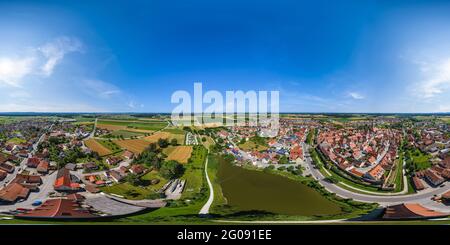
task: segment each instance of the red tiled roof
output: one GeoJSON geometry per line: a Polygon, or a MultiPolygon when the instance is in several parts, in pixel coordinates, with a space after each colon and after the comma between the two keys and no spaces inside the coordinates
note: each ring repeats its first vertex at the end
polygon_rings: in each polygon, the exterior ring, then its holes
{"type": "Polygon", "coordinates": [[[28,196],[29,192],[29,189],[24,187],[20,184],[16,183],[11,183],[1,190],[0,191],[0,200],[6,201],[9,202],[14,202],[21,198],[24,199],[28,196]]]}
{"type": "Polygon", "coordinates": [[[52,199],[45,201],[42,205],[35,209],[31,211],[16,215],[19,217],[30,217],[53,218],[68,218],[66,217],[75,218],[83,218],[96,217],[87,210],[83,209],[76,201],[68,199],[52,199]]]}
{"type": "Polygon", "coordinates": [[[406,203],[387,207],[383,216],[383,219],[416,219],[444,217],[448,215],[444,213],[435,211],[427,208],[419,204],[415,203],[406,203]]]}

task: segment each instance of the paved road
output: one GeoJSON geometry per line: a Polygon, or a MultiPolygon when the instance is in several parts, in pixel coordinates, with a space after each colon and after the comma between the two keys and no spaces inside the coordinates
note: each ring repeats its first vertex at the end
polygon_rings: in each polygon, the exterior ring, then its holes
{"type": "MultiPolygon", "coordinates": [[[[206,156],[205,167],[205,172],[206,178],[209,188],[209,190],[210,194],[208,199],[204,206],[201,209],[199,213],[200,215],[204,215],[209,213],[210,206],[212,205],[214,198],[214,192],[212,184],[208,175],[208,170],[207,172],[208,164],[208,157],[207,158],[206,156]]],[[[207,155],[207,157],[209,153],[209,150],[207,155]]]]}
{"type": "Polygon", "coordinates": [[[94,123],[94,127],[92,131],[88,137],[85,139],[89,139],[95,136],[95,133],[97,125],[98,118],[96,118],[94,123]]]}
{"type": "MultiPolygon", "coordinates": [[[[322,185],[330,192],[336,193],[338,195],[345,198],[351,198],[358,201],[365,202],[374,202],[378,203],[383,206],[401,203],[410,202],[422,203],[423,204],[429,203],[431,198],[435,195],[440,195],[450,190],[450,184],[446,183],[444,187],[434,188],[430,188],[424,191],[415,194],[407,195],[385,196],[380,196],[364,194],[357,193],[350,191],[324,180],[325,177],[320,173],[318,169],[315,169],[311,162],[307,161],[307,163],[310,167],[312,176],[322,185]]],[[[449,213],[450,212],[450,208],[448,208],[449,213]]]]}
{"type": "Polygon", "coordinates": [[[48,175],[44,176],[41,177],[43,182],[39,187],[39,191],[37,192],[31,192],[26,200],[9,205],[0,205],[0,211],[6,211],[15,210],[18,208],[27,208],[29,209],[36,208],[32,206],[32,203],[37,200],[44,201],[49,198],[49,193],[54,191],[53,187],[53,183],[55,182],[57,174],[57,171],[54,172],[48,175]]]}

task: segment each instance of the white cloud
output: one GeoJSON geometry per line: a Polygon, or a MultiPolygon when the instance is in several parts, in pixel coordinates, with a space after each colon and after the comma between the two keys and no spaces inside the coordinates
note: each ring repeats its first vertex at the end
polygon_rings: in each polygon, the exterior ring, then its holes
{"type": "Polygon", "coordinates": [[[425,62],[417,63],[422,74],[424,79],[419,82],[414,89],[415,95],[422,98],[429,99],[433,98],[449,90],[450,90],[450,58],[445,59],[440,61],[441,62],[431,63],[425,62]]]}
{"type": "Polygon", "coordinates": [[[357,92],[349,92],[348,95],[350,97],[357,100],[361,100],[365,98],[364,96],[357,92]]]}
{"type": "Polygon", "coordinates": [[[82,44],[79,40],[75,38],[64,37],[60,37],[50,42],[49,42],[38,48],[38,49],[46,59],[46,61],[41,67],[42,72],[45,76],[49,76],[52,74],[55,67],[64,57],[67,54],[73,52],[78,52],[82,51],[82,44]]]}
{"type": "Polygon", "coordinates": [[[0,82],[8,85],[18,87],[20,82],[23,77],[31,73],[34,60],[34,57],[16,58],[0,57],[0,82]]]}
{"type": "Polygon", "coordinates": [[[35,101],[34,103],[25,102],[21,103],[8,103],[0,104],[0,111],[3,112],[109,112],[103,108],[99,107],[95,107],[91,105],[74,103],[53,103],[39,102],[35,101]]]}
{"type": "Polygon", "coordinates": [[[104,99],[108,99],[113,97],[122,93],[122,91],[116,86],[110,83],[100,80],[92,79],[88,79],[83,81],[82,82],[86,93],[94,97],[96,97],[104,99]]]}
{"type": "Polygon", "coordinates": [[[4,56],[0,56],[0,84],[17,87],[20,87],[24,77],[28,75],[35,75],[47,77],[51,75],[56,67],[63,59],[66,54],[73,52],[81,52],[83,47],[82,43],[77,38],[60,37],[39,47],[33,47],[30,51],[23,55],[10,57],[4,56]]]}

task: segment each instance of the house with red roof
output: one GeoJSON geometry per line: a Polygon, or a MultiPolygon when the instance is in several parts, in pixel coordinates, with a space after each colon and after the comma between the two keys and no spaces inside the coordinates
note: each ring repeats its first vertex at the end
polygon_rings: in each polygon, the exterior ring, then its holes
{"type": "Polygon", "coordinates": [[[80,190],[81,189],[79,183],[73,181],[72,177],[69,170],[65,168],[61,168],[57,173],[57,177],[54,184],[54,188],[56,191],[65,192],[75,192],[80,190]]]}

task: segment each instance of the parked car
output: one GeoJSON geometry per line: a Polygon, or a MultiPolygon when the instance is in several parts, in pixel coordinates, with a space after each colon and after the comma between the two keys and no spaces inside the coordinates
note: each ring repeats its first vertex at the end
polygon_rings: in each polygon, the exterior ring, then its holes
{"type": "Polygon", "coordinates": [[[32,204],[32,206],[38,206],[42,204],[42,201],[38,200],[35,200],[32,204]]]}

